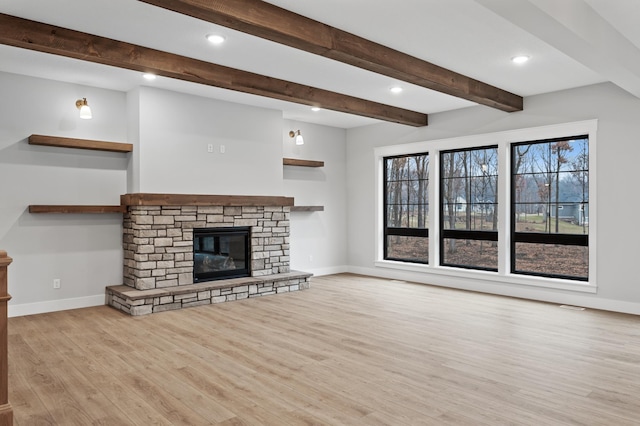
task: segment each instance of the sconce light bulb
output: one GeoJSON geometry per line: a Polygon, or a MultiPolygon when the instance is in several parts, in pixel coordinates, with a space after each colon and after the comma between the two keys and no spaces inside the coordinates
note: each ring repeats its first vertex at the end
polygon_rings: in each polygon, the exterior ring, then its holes
{"type": "Polygon", "coordinates": [[[90,108],[85,97],[76,101],[76,106],[80,111],[79,115],[81,119],[92,119],[92,113],[90,108]]]}
{"type": "Polygon", "coordinates": [[[289,133],[290,138],[295,138],[295,144],[298,145],[302,145],[304,144],[304,140],[300,132],[300,130],[294,131],[292,129],[289,133]]]}

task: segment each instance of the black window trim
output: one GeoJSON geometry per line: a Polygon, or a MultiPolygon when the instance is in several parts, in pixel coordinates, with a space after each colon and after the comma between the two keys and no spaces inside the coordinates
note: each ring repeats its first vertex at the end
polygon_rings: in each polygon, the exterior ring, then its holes
{"type": "MultiPolygon", "coordinates": [[[[392,227],[388,227],[388,219],[387,215],[388,211],[387,180],[388,173],[387,166],[387,160],[398,158],[407,158],[424,155],[429,157],[429,152],[422,152],[418,153],[404,154],[386,156],[383,157],[383,204],[383,260],[398,261],[419,264],[428,264],[428,261],[424,262],[416,260],[411,260],[399,258],[389,257],[387,244],[388,240],[388,236],[404,236],[429,238],[429,228],[414,228],[392,227]]],[[[428,226],[428,223],[424,225],[428,226]]]]}
{"type": "Polygon", "coordinates": [[[511,202],[509,215],[510,219],[510,228],[511,240],[509,250],[510,262],[510,273],[519,275],[534,276],[548,278],[554,278],[588,282],[590,277],[580,277],[561,274],[554,274],[525,271],[520,271],[516,270],[516,243],[525,243],[578,246],[589,247],[589,234],[571,234],[549,233],[516,232],[516,220],[514,220],[514,214],[516,207],[516,186],[514,183],[515,169],[514,159],[515,153],[515,147],[525,145],[585,139],[590,142],[589,134],[581,134],[570,136],[558,137],[527,141],[515,142],[510,144],[510,167],[511,171],[509,180],[511,202]]]}
{"type": "MultiPolygon", "coordinates": [[[[439,226],[440,230],[439,247],[439,264],[443,266],[485,271],[498,272],[498,268],[492,268],[470,265],[447,263],[444,262],[445,245],[445,239],[477,240],[478,241],[498,241],[498,230],[494,231],[444,229],[444,210],[446,203],[443,203],[442,196],[444,189],[444,185],[442,156],[447,153],[491,149],[495,149],[499,152],[499,145],[495,144],[486,145],[444,150],[439,150],[440,162],[440,167],[438,179],[440,196],[438,201],[439,213],[439,226]]],[[[498,207],[497,201],[495,206],[498,207]]]]}

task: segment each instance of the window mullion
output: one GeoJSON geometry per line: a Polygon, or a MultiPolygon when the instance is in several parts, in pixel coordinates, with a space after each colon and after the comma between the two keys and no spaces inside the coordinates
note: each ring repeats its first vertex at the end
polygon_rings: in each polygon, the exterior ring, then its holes
{"type": "Polygon", "coordinates": [[[498,222],[498,233],[500,237],[498,241],[498,273],[503,275],[510,271],[511,257],[511,229],[513,218],[511,214],[511,194],[510,190],[511,184],[511,178],[512,162],[510,144],[502,144],[498,151],[498,209],[500,219],[498,222]]]}
{"type": "Polygon", "coordinates": [[[441,209],[439,200],[440,198],[440,151],[431,152],[430,160],[429,175],[429,184],[431,187],[429,193],[429,204],[430,208],[429,221],[428,225],[430,230],[429,237],[429,265],[438,265],[438,260],[440,257],[440,221],[441,209]]]}

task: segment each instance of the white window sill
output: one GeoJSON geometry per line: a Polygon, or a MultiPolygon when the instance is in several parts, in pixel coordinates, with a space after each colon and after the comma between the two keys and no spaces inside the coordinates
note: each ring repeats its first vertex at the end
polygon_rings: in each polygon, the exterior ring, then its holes
{"type": "Polygon", "coordinates": [[[484,271],[442,266],[435,266],[394,261],[379,260],[374,263],[376,267],[392,269],[408,272],[412,272],[421,273],[427,275],[436,275],[468,279],[479,281],[487,281],[493,283],[502,283],[514,285],[519,285],[571,291],[586,293],[597,293],[597,286],[592,283],[587,282],[553,278],[549,278],[508,273],[502,274],[498,272],[484,271]]]}

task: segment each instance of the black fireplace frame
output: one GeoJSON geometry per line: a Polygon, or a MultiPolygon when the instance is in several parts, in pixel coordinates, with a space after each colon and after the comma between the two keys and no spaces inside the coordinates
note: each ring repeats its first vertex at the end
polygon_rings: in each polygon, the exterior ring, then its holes
{"type": "MultiPolygon", "coordinates": [[[[246,277],[251,276],[251,227],[212,227],[210,228],[194,228],[193,231],[193,282],[196,283],[233,278],[246,277]],[[196,259],[196,246],[201,244],[199,239],[206,238],[218,238],[222,236],[235,236],[239,235],[244,237],[244,250],[245,268],[241,268],[225,270],[221,270],[212,272],[197,272],[196,259]]],[[[205,253],[203,250],[197,253],[205,253]]]]}

